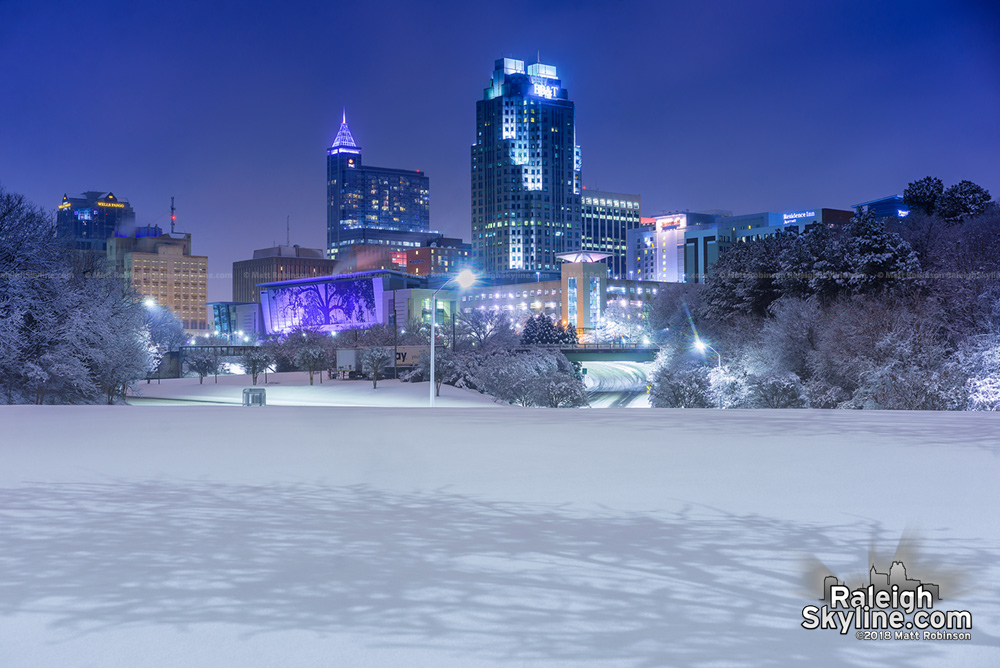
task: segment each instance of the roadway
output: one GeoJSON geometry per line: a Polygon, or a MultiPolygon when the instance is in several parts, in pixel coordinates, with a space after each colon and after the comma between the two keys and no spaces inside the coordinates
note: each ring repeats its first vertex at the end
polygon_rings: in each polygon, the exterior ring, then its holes
{"type": "Polygon", "coordinates": [[[633,408],[650,407],[646,387],[648,383],[647,376],[652,367],[651,363],[620,361],[613,362],[585,362],[584,366],[587,371],[585,378],[588,396],[592,407],[603,408],[629,407],[633,408]]]}

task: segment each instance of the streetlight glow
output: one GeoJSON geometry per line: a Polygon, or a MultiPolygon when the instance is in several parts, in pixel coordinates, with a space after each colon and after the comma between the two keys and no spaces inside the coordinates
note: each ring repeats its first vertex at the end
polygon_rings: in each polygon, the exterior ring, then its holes
{"type": "Polygon", "coordinates": [[[465,269],[460,272],[455,279],[459,286],[464,289],[472,286],[476,280],[476,276],[470,269],[465,269]]]}
{"type": "Polygon", "coordinates": [[[152,308],[156,306],[156,301],[152,298],[148,298],[144,300],[144,304],[146,308],[152,308]]]}

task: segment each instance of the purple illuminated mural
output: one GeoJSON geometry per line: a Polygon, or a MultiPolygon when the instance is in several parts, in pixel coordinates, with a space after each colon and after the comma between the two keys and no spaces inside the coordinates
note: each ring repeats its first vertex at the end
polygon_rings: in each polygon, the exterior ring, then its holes
{"type": "Polygon", "coordinates": [[[261,290],[261,302],[266,328],[269,334],[285,333],[297,327],[307,327],[326,332],[331,332],[358,327],[368,327],[381,321],[382,281],[377,278],[360,279],[326,282],[313,281],[269,286],[261,290]]]}

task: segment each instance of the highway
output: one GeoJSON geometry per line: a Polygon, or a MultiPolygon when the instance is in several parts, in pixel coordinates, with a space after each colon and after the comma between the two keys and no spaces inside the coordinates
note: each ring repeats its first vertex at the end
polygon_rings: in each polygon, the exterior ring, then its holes
{"type": "Polygon", "coordinates": [[[584,366],[587,372],[584,377],[591,406],[597,408],[627,407],[632,408],[650,407],[646,390],[647,376],[652,367],[652,363],[630,362],[585,362],[584,366]]]}

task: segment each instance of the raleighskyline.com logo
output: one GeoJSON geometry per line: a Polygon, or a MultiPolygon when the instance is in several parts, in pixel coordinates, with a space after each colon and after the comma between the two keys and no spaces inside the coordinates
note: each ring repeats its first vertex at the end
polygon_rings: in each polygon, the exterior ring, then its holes
{"type": "Polygon", "coordinates": [[[845,635],[853,630],[858,639],[887,640],[971,640],[972,613],[965,610],[934,610],[934,603],[941,600],[939,585],[908,578],[903,561],[894,561],[888,573],[880,573],[873,563],[869,573],[869,584],[852,589],[831,574],[823,580],[824,605],[807,605],[802,610],[802,627],[806,629],[835,629],[845,635]]]}

